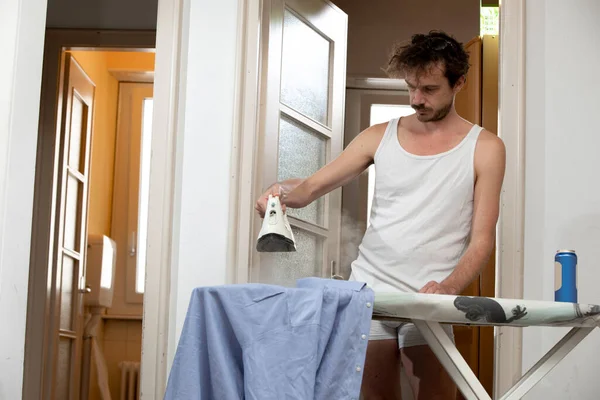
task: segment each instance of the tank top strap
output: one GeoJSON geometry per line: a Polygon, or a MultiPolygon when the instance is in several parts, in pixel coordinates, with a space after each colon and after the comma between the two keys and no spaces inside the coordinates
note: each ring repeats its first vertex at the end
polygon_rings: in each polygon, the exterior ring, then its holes
{"type": "Polygon", "coordinates": [[[475,123],[467,135],[465,139],[467,146],[465,146],[471,154],[474,157],[477,144],[478,140],[479,137],[484,128],[476,124],[475,123]]]}
{"type": "Polygon", "coordinates": [[[480,134],[483,130],[484,128],[476,124],[475,123],[468,134],[469,137],[470,135],[470,139],[476,142],[480,134]]]}
{"type": "Polygon", "coordinates": [[[387,147],[392,140],[397,138],[398,125],[400,117],[398,117],[390,120],[387,125],[384,134],[374,155],[374,159],[376,159],[383,148],[387,147]]]}

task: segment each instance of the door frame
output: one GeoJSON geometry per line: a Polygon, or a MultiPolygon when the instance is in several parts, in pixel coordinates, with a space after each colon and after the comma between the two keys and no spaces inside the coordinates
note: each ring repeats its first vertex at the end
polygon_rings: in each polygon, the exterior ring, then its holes
{"type": "MultiPolygon", "coordinates": [[[[525,153],[525,95],[525,57],[526,33],[525,2],[521,0],[500,0],[499,76],[499,95],[498,136],[503,139],[506,149],[506,169],[497,234],[496,273],[496,297],[518,299],[523,297],[524,245],[525,153]]],[[[494,374],[494,397],[498,398],[515,384],[522,375],[522,328],[495,327],[494,332],[495,363],[494,374]]]]}
{"type": "Polygon", "coordinates": [[[51,278],[53,250],[56,244],[55,239],[51,237],[54,228],[57,205],[54,198],[57,188],[58,169],[55,165],[60,149],[60,122],[57,118],[57,112],[61,107],[61,97],[57,96],[64,67],[61,63],[63,49],[127,49],[154,48],[155,36],[154,31],[131,31],[47,28],[44,49],[36,162],[31,241],[27,311],[27,323],[25,335],[26,343],[24,359],[24,376],[23,399],[37,399],[41,397],[45,358],[49,344],[44,334],[48,329],[50,315],[50,292],[48,288],[51,278]]]}
{"type": "Polygon", "coordinates": [[[229,229],[230,234],[227,254],[229,279],[233,283],[248,283],[255,240],[254,233],[254,196],[258,167],[258,155],[260,124],[260,98],[262,67],[263,49],[268,47],[268,35],[264,35],[264,31],[270,28],[262,25],[262,0],[240,0],[238,23],[238,43],[242,43],[238,50],[239,62],[236,67],[239,80],[236,90],[236,113],[239,117],[234,122],[231,165],[231,191],[229,229]]]}

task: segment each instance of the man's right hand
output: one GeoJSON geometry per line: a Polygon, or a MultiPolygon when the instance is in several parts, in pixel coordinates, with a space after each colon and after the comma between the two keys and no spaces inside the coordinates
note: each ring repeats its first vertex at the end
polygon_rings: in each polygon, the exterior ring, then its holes
{"type": "Polygon", "coordinates": [[[285,206],[283,196],[283,191],[282,187],[279,183],[275,183],[264,192],[259,198],[256,203],[255,208],[261,218],[265,218],[264,217],[266,210],[267,203],[269,196],[276,196],[280,198],[280,202],[282,206],[282,210],[285,211],[285,206]]]}

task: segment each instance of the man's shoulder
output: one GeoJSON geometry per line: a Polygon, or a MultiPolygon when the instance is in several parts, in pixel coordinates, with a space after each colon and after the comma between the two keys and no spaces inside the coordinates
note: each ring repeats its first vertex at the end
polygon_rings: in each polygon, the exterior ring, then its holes
{"type": "Polygon", "coordinates": [[[479,135],[475,152],[475,167],[478,173],[480,173],[484,170],[495,169],[503,170],[506,157],[506,149],[503,140],[495,134],[483,128],[479,135]]]}
{"type": "Polygon", "coordinates": [[[496,134],[491,132],[484,128],[479,135],[480,140],[485,147],[491,148],[491,150],[496,151],[502,150],[505,148],[503,140],[496,134]]]}
{"type": "Polygon", "coordinates": [[[384,122],[382,123],[374,124],[369,127],[362,132],[362,136],[367,140],[372,142],[379,143],[384,135],[387,129],[389,122],[384,122]]]}
{"type": "Polygon", "coordinates": [[[483,128],[480,133],[478,138],[477,149],[478,152],[482,152],[487,154],[492,153],[505,153],[505,146],[503,140],[495,134],[483,128]]]}

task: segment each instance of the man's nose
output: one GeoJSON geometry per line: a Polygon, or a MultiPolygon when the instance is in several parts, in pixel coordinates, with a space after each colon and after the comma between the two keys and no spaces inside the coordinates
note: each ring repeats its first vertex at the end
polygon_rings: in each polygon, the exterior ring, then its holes
{"type": "Polygon", "coordinates": [[[420,91],[418,89],[414,91],[413,96],[413,104],[418,106],[419,105],[423,105],[424,101],[423,96],[422,96],[420,91]]]}

